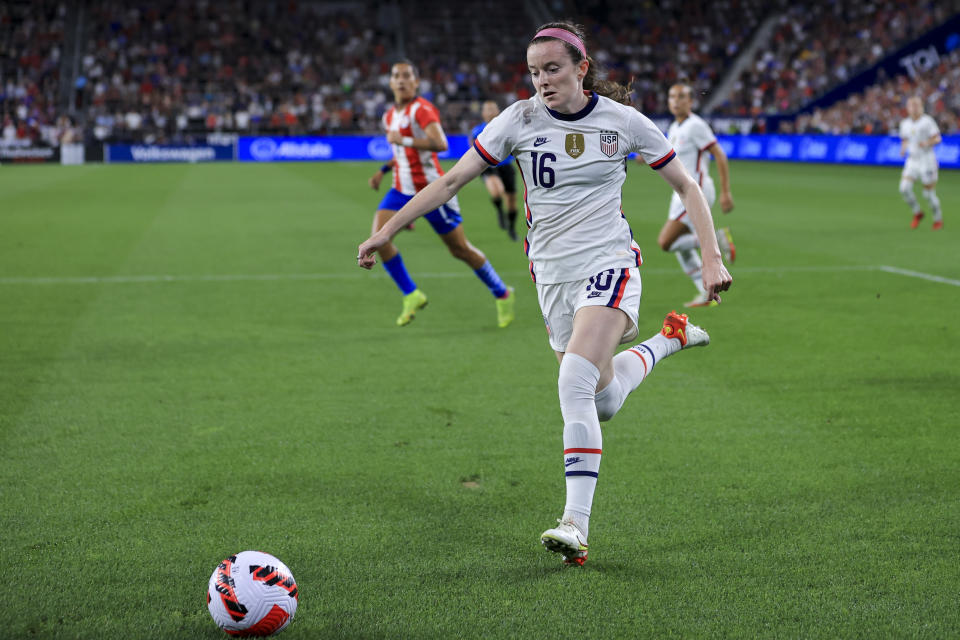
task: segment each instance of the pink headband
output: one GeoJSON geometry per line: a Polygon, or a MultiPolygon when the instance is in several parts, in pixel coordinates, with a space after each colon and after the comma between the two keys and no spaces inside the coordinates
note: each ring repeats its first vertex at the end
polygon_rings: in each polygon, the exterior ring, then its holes
{"type": "Polygon", "coordinates": [[[582,41],[573,33],[564,29],[558,28],[547,28],[537,33],[533,39],[544,37],[556,38],[565,42],[577,48],[582,55],[584,59],[588,59],[585,47],[582,41]]]}

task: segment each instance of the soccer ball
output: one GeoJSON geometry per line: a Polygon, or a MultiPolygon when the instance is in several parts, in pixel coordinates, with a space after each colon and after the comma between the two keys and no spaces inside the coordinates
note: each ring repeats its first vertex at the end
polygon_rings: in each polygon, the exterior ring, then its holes
{"type": "Polygon", "coordinates": [[[288,567],[272,555],[258,551],[244,551],[220,561],[209,581],[207,599],[208,609],[216,624],[228,634],[243,637],[272,635],[284,629],[296,613],[298,602],[298,587],[288,567]]]}

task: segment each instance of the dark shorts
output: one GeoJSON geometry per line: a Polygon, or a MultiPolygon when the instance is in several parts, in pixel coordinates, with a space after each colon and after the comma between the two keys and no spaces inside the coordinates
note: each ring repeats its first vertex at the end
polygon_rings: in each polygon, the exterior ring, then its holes
{"type": "Polygon", "coordinates": [[[489,177],[496,176],[500,177],[504,185],[505,191],[512,194],[516,194],[516,171],[512,162],[494,167],[489,167],[483,171],[482,176],[484,180],[489,177]]]}
{"type": "MultiPolygon", "coordinates": [[[[456,197],[450,201],[423,216],[427,220],[438,235],[444,235],[452,231],[461,224],[462,219],[457,206],[456,197]]],[[[414,197],[403,194],[395,189],[391,189],[385,195],[377,209],[384,210],[398,211],[414,197]]]]}

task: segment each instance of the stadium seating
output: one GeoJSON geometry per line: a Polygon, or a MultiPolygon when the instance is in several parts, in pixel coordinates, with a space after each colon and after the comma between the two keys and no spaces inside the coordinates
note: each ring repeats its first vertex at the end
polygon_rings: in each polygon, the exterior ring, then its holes
{"type": "Polygon", "coordinates": [[[796,112],[811,100],[853,77],[856,73],[876,62],[886,54],[946,20],[952,13],[947,3],[909,0],[886,0],[875,3],[844,1],[829,3],[803,3],[790,6],[781,15],[778,28],[769,46],[760,51],[740,77],[731,98],[718,109],[724,115],[753,116],[796,112]]]}
{"type": "Polygon", "coordinates": [[[904,95],[920,95],[924,98],[926,112],[936,120],[942,133],[951,133],[960,131],[957,115],[960,110],[960,50],[956,50],[942,60],[938,67],[918,74],[916,78],[901,75],[870,87],[864,92],[856,94],[826,109],[797,117],[794,128],[797,133],[863,134],[888,133],[896,134],[899,122],[903,117],[903,107],[904,95]]]}
{"type": "MultiPolygon", "coordinates": [[[[466,133],[478,122],[481,100],[494,97],[503,105],[530,95],[523,44],[545,11],[585,24],[593,57],[607,69],[609,79],[633,83],[635,104],[647,114],[667,114],[666,90],[674,82],[689,82],[699,98],[714,90],[767,16],[779,15],[772,39],[762,46],[733,85],[733,92],[712,115],[745,118],[790,114],[898,46],[949,18],[952,3],[885,0],[869,5],[851,0],[795,6],[784,1],[730,0],[710,3],[606,1],[527,3],[508,13],[494,0],[474,0],[454,5],[417,0],[401,3],[255,3],[241,2],[196,3],[185,0],[151,0],[131,6],[118,0],[97,3],[36,0],[0,4],[0,114],[3,140],[51,144],[81,135],[89,142],[178,142],[216,132],[295,134],[369,133],[379,131],[379,117],[389,100],[388,65],[401,50],[422,69],[421,93],[440,107],[447,132],[466,133]],[[75,131],[66,115],[73,116],[83,132],[75,131]]],[[[901,116],[903,94],[920,93],[945,134],[958,130],[957,55],[919,78],[892,77],[834,106],[786,122],[783,131],[880,134],[894,130],[901,116]]]]}

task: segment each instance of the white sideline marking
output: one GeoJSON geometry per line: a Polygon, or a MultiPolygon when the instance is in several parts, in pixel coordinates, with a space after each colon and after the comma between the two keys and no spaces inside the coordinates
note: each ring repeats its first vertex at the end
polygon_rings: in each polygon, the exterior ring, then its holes
{"type": "MultiPolygon", "coordinates": [[[[60,277],[0,277],[0,285],[122,284],[184,282],[316,281],[373,278],[387,278],[383,272],[369,273],[359,270],[352,273],[233,274],[185,275],[139,275],[60,277]]],[[[839,265],[833,266],[736,267],[732,269],[734,276],[738,273],[787,273],[810,272],[881,271],[960,287],[960,280],[956,280],[886,265],[839,265]]],[[[468,268],[454,272],[434,272],[416,273],[417,278],[429,279],[470,278],[476,277],[468,268]]],[[[675,268],[641,268],[644,274],[672,275],[679,272],[675,268]]],[[[500,272],[505,276],[524,279],[530,277],[527,271],[500,272]]]]}
{"type": "Polygon", "coordinates": [[[929,281],[941,283],[960,287],[960,280],[956,280],[925,273],[903,269],[886,265],[880,265],[879,270],[891,273],[928,280],[929,281]]]}

